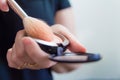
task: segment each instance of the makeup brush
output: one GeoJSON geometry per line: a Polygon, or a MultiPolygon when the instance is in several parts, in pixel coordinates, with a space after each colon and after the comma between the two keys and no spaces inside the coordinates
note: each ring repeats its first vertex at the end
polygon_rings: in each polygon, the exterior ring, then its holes
{"type": "Polygon", "coordinates": [[[15,0],[8,0],[8,3],[13,10],[14,10],[17,15],[18,13],[18,16],[22,19],[25,31],[26,31],[27,35],[32,37],[35,38],[43,40],[50,42],[57,41],[54,39],[58,38],[60,41],[60,38],[54,35],[54,34],[51,29],[48,25],[46,25],[48,24],[43,21],[33,17],[28,16],[24,11],[17,3],[15,0]]]}

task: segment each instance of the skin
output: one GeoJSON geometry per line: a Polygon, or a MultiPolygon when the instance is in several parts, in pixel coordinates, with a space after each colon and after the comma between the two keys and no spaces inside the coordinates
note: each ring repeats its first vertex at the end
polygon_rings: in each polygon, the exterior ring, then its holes
{"type": "MultiPolygon", "coordinates": [[[[74,14],[72,10],[72,7],[68,8],[61,10],[57,12],[55,18],[56,24],[62,24],[60,25],[55,25],[51,27],[53,30],[63,35],[69,39],[71,45],[67,48],[70,48],[66,51],[79,52],[86,52],[86,48],[76,39],[75,27],[75,23],[74,14]],[[61,26],[62,25],[64,26],[61,26]]],[[[53,70],[58,73],[63,73],[70,72],[74,70],[75,70],[80,67],[81,64],[69,64],[57,63],[56,65],[52,67],[53,70]]]]}
{"type": "MultiPolygon", "coordinates": [[[[37,69],[50,68],[50,67],[56,72],[60,73],[69,72],[79,67],[79,64],[74,65],[70,64],[63,64],[54,62],[48,59],[48,57],[49,55],[43,51],[41,49],[35,41],[30,37],[23,36],[25,35],[25,31],[24,30],[20,30],[17,34],[16,37],[15,42],[12,48],[8,50],[7,54],[7,58],[9,67],[10,67],[14,68],[19,69],[19,68],[21,65],[21,69],[27,68],[30,69],[37,69]],[[34,64],[34,63],[38,65],[33,66],[23,65],[26,63],[34,64]]],[[[78,50],[80,51],[79,49],[78,48],[82,49],[81,51],[84,52],[85,52],[85,49],[77,40],[68,30],[67,28],[65,29],[64,27],[59,25],[59,30],[58,28],[58,24],[56,27],[56,25],[52,27],[51,27],[53,31],[53,32],[57,32],[58,33],[62,32],[65,34],[60,33],[65,36],[67,37],[70,42],[69,50],[72,51],[78,52],[76,51],[78,50]],[[73,37],[69,37],[68,34],[71,36],[73,36],[73,37]],[[73,45],[76,44],[78,45],[73,45]],[[62,29],[64,28],[64,30],[62,29]],[[71,48],[72,47],[74,48],[71,48]]]]}
{"type": "MultiPolygon", "coordinates": [[[[72,52],[70,51],[75,52],[86,52],[85,46],[84,48],[82,44],[80,44],[80,43],[75,37],[68,29],[61,25],[54,25],[50,28],[52,28],[52,30],[56,31],[56,32],[61,34],[65,36],[70,42],[70,46],[69,44],[67,52],[72,52]]],[[[62,63],[58,63],[52,67],[53,70],[58,73],[63,73],[70,72],[78,68],[79,68],[80,64],[74,64],[76,63],[72,64],[62,63]]]]}
{"type": "Polygon", "coordinates": [[[0,10],[6,12],[10,11],[9,10],[9,8],[6,2],[6,0],[0,0],[0,10]]]}
{"type": "MultiPolygon", "coordinates": [[[[14,42],[13,47],[8,50],[7,55],[7,59],[9,67],[15,68],[18,69],[26,69],[24,68],[33,69],[37,69],[50,68],[50,67],[56,72],[60,73],[69,72],[73,70],[78,68],[79,66],[79,64],[63,64],[54,62],[48,59],[48,57],[49,55],[43,51],[41,49],[38,45],[32,38],[24,36],[25,35],[25,31],[23,30],[19,30],[17,34],[15,40],[15,44],[14,42]],[[25,64],[28,63],[32,65],[25,64]]],[[[73,30],[75,25],[74,24],[74,20],[72,10],[71,8],[66,8],[68,9],[61,10],[57,12],[55,18],[56,24],[61,24],[64,26],[59,25],[55,25],[51,27],[52,31],[55,32],[59,33],[63,35],[68,38],[70,42],[70,46],[68,48],[69,51],[76,52],[86,52],[86,50],[75,37],[73,34],[75,34],[75,31],[73,30]]],[[[6,0],[0,0],[0,10],[6,12],[10,11],[9,10],[9,8],[6,2],[6,0]]]]}
{"type": "Polygon", "coordinates": [[[8,65],[13,68],[18,68],[19,66],[23,66],[20,68],[25,69],[23,68],[34,69],[39,69],[48,68],[56,64],[56,63],[49,60],[48,57],[49,55],[43,51],[42,51],[38,45],[32,38],[28,37],[24,37],[25,32],[26,31],[22,30],[18,32],[16,36],[15,42],[12,48],[8,50],[7,55],[8,65]],[[24,66],[22,65],[26,62],[32,64],[36,63],[38,65],[34,66],[28,66],[24,65],[24,66]]]}

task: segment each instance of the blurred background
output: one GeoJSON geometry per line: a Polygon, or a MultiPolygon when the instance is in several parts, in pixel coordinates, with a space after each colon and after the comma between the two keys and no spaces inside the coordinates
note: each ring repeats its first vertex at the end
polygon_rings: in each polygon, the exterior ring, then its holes
{"type": "Polygon", "coordinates": [[[64,74],[58,74],[53,72],[54,78],[56,80],[120,80],[120,0],[70,0],[70,1],[72,5],[76,20],[76,31],[79,41],[87,48],[87,52],[98,52],[102,55],[103,59],[101,61],[93,63],[83,64],[82,64],[80,68],[70,73],[64,74]]]}

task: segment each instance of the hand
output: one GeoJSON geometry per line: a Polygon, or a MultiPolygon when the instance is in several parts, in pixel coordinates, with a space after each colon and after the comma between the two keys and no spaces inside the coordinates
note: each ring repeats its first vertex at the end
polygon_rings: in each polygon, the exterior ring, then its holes
{"type": "Polygon", "coordinates": [[[48,57],[49,55],[43,51],[42,51],[38,45],[33,39],[29,37],[25,37],[24,34],[25,36],[25,31],[23,30],[21,31],[19,31],[16,36],[15,42],[12,48],[8,50],[7,55],[8,65],[13,68],[22,69],[26,68],[31,69],[39,69],[48,68],[56,64],[56,62],[54,62],[48,59],[48,57]]]}
{"type": "MultiPolygon", "coordinates": [[[[23,30],[21,31],[19,31],[16,36],[15,42],[12,48],[8,50],[7,55],[8,65],[13,68],[22,69],[26,68],[31,69],[39,69],[48,68],[54,66],[56,63],[57,65],[57,63],[50,60],[48,58],[49,55],[43,51],[41,49],[38,45],[33,39],[29,37],[25,37],[24,34],[25,36],[25,31],[23,30]]],[[[85,47],[82,46],[78,40],[77,42],[77,39],[64,27],[60,25],[55,25],[51,27],[52,31],[55,32],[59,33],[65,36],[70,41],[70,45],[68,47],[70,51],[75,52],[86,52],[86,51],[85,47]]]]}
{"type": "MultiPolygon", "coordinates": [[[[68,47],[69,50],[67,51],[71,50],[69,51],[76,52],[84,52],[82,53],[86,52],[86,48],[82,45],[80,43],[75,37],[72,33],[71,35],[71,32],[65,27],[61,25],[57,24],[55,25],[54,25],[51,27],[54,33],[55,32],[59,33],[65,36],[70,42],[69,46],[68,47]]],[[[70,63],[72,64],[67,63],[69,64],[65,63],[66,64],[62,63],[57,63],[56,65],[52,66],[52,70],[58,73],[63,73],[70,72],[80,67],[81,64],[74,64],[70,63]]]]}
{"type": "Polygon", "coordinates": [[[84,52],[82,53],[86,52],[86,48],[77,40],[79,39],[76,39],[74,35],[65,27],[63,25],[57,24],[55,25],[54,25],[51,27],[54,33],[55,32],[56,32],[61,34],[67,38],[70,42],[69,46],[68,47],[69,50],[73,52],[84,52]]]}
{"type": "Polygon", "coordinates": [[[8,8],[7,1],[5,0],[0,0],[0,10],[6,12],[10,11],[9,10],[9,6],[8,8]]]}

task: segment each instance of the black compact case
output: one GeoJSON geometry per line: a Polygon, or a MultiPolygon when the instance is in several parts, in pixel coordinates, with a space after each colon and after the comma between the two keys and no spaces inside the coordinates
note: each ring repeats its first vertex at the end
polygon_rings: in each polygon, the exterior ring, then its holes
{"type": "Polygon", "coordinates": [[[39,39],[33,38],[38,44],[42,50],[49,54],[50,54],[49,59],[53,61],[64,63],[83,63],[92,62],[99,61],[101,59],[101,55],[98,53],[86,53],[80,52],[76,53],[72,52],[66,52],[66,50],[69,45],[69,40],[67,38],[60,34],[56,33],[54,33],[54,34],[62,39],[62,43],[57,43],[44,41],[39,39]]]}

